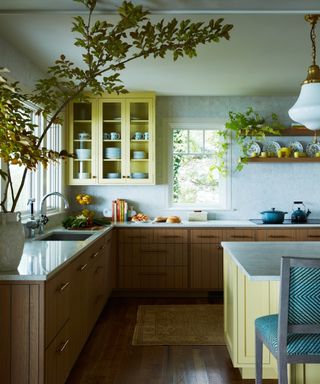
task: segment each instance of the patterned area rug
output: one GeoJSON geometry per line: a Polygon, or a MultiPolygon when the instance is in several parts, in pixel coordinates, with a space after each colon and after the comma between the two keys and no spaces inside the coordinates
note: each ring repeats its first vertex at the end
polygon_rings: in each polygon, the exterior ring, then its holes
{"type": "Polygon", "coordinates": [[[223,305],[197,304],[195,305],[141,305],[138,310],[137,317],[137,323],[135,327],[132,344],[135,345],[225,345],[223,327],[223,305]]]}

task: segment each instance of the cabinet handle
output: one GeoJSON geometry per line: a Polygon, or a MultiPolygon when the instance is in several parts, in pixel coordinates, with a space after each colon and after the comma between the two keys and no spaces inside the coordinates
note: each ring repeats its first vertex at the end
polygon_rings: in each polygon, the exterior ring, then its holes
{"type": "Polygon", "coordinates": [[[144,253],[167,253],[167,250],[153,249],[147,250],[149,249],[141,249],[140,251],[144,253]]]}
{"type": "Polygon", "coordinates": [[[308,235],[308,238],[320,238],[320,235],[308,235]]]}
{"type": "Polygon", "coordinates": [[[163,273],[159,272],[150,273],[146,272],[145,272],[140,272],[139,275],[142,276],[165,276],[168,274],[164,272],[163,273]]]}
{"type": "Polygon", "coordinates": [[[92,176],[93,179],[96,179],[96,176],[92,176]]]}
{"type": "Polygon", "coordinates": [[[80,265],[79,271],[81,272],[85,270],[87,268],[88,264],[87,262],[86,264],[85,264],[81,266],[80,265]]]}
{"type": "Polygon", "coordinates": [[[282,235],[270,235],[269,238],[292,238],[290,236],[282,235]]]}
{"type": "Polygon", "coordinates": [[[70,284],[70,282],[67,282],[63,284],[58,290],[59,292],[63,292],[70,284]]]}
{"type": "Polygon", "coordinates": [[[97,266],[97,267],[94,272],[96,274],[100,272],[104,267],[102,266],[97,266]]]}
{"type": "Polygon", "coordinates": [[[58,349],[58,353],[62,353],[66,348],[69,342],[70,342],[70,338],[68,338],[61,346],[59,350],[58,349]]]}
{"type": "Polygon", "coordinates": [[[99,251],[96,252],[90,256],[92,257],[90,258],[94,259],[99,255],[99,251]]]}
{"type": "Polygon", "coordinates": [[[99,249],[99,251],[102,251],[105,247],[105,245],[102,245],[99,249]]]}
{"type": "Polygon", "coordinates": [[[198,238],[210,239],[211,238],[218,238],[218,236],[212,235],[199,235],[198,238]]]}
{"type": "Polygon", "coordinates": [[[233,235],[230,237],[235,238],[247,238],[245,239],[249,238],[248,239],[254,238],[252,236],[244,235],[233,235]]]}

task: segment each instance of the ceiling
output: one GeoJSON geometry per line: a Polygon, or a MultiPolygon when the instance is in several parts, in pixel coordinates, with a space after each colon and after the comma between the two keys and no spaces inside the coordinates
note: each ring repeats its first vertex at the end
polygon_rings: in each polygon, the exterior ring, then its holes
{"type": "MultiPolygon", "coordinates": [[[[138,2],[152,11],[151,19],[157,21],[162,18],[169,19],[175,16],[179,19],[190,18],[194,21],[207,21],[211,18],[224,17],[226,23],[234,24],[230,41],[223,40],[219,43],[199,47],[197,58],[190,59],[186,58],[173,62],[172,58],[139,60],[130,63],[122,75],[125,86],[132,91],[151,90],[163,95],[296,95],[299,91],[301,81],[305,78],[307,69],[311,61],[311,47],[309,39],[309,27],[302,15],[306,13],[320,13],[320,1],[308,0],[268,0],[223,0],[178,0],[172,1],[150,0],[138,2]]],[[[85,15],[82,5],[71,0],[0,0],[0,35],[43,71],[62,53],[77,63],[81,62],[81,51],[73,45],[75,35],[70,32],[73,16],[77,14],[85,15]]],[[[120,1],[98,0],[96,18],[116,21],[115,9],[120,5],[120,1]]]]}

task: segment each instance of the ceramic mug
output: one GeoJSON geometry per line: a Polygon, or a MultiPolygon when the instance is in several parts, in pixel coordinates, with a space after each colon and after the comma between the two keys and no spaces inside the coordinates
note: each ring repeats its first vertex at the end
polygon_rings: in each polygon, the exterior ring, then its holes
{"type": "Polygon", "coordinates": [[[135,132],[134,137],[135,140],[142,140],[143,138],[143,133],[141,132],[135,132]]]}
{"type": "Polygon", "coordinates": [[[116,140],[120,139],[120,134],[116,132],[111,132],[110,135],[111,140],[116,140]]]}
{"type": "Polygon", "coordinates": [[[144,140],[149,140],[149,132],[145,132],[143,136],[144,140]]]}
{"type": "Polygon", "coordinates": [[[110,136],[111,138],[110,133],[104,132],[103,135],[103,139],[106,140],[110,140],[110,136]]]}

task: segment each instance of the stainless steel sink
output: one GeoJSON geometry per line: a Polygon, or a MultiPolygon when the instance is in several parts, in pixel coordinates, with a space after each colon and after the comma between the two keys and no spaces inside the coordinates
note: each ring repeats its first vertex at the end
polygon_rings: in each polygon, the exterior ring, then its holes
{"type": "Polygon", "coordinates": [[[37,240],[42,241],[80,241],[88,239],[88,238],[94,234],[95,233],[90,233],[70,232],[52,232],[37,238],[37,240]]]}

